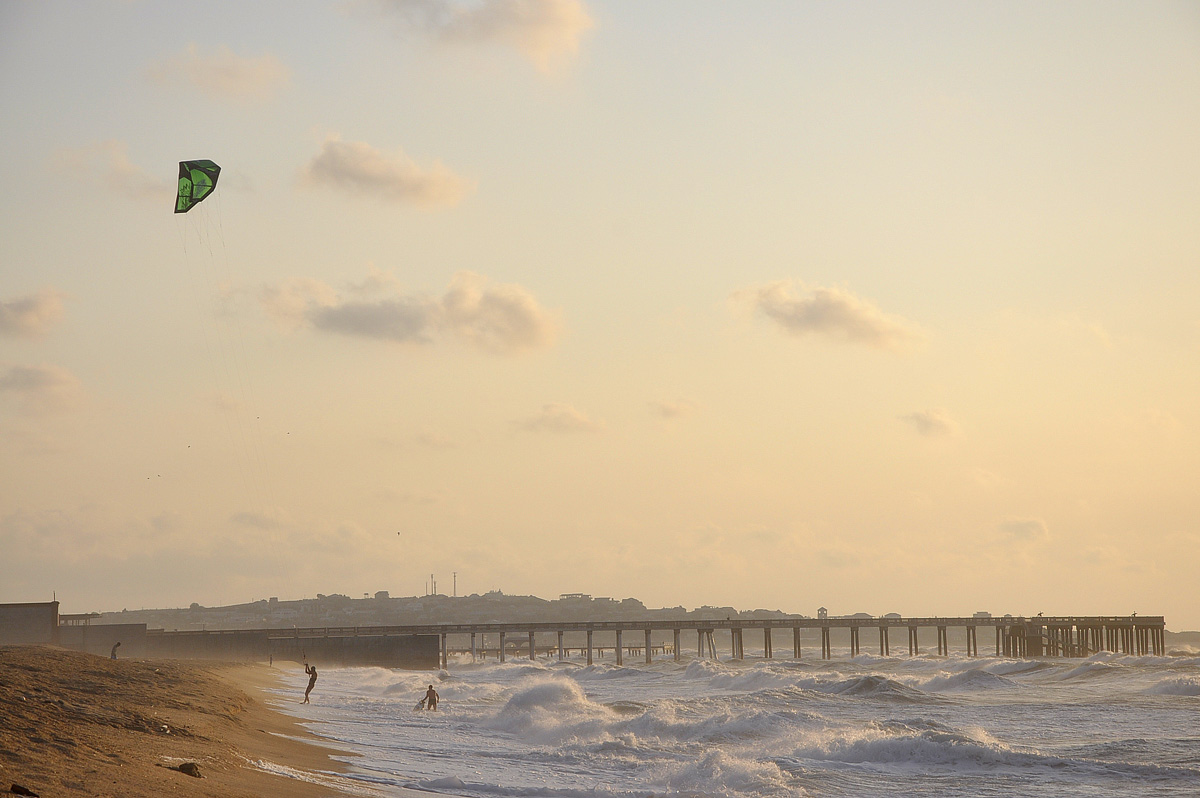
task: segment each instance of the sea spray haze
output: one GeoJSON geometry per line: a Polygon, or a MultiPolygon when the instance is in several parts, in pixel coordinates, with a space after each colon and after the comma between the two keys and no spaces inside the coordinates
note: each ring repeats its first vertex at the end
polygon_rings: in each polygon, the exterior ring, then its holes
{"type": "Polygon", "coordinates": [[[911,796],[1124,796],[1131,793],[1160,796],[1195,796],[1200,788],[1200,653],[1188,650],[1165,658],[1101,654],[1085,660],[1024,661],[999,658],[881,658],[868,655],[830,660],[658,661],[644,667],[520,661],[484,664],[452,663],[449,672],[411,672],[354,667],[324,672],[317,703],[299,712],[318,733],[361,755],[351,761],[357,780],[383,793],[404,786],[480,798],[698,796],[911,796]],[[413,711],[428,683],[434,682],[443,699],[437,713],[413,711]]]}

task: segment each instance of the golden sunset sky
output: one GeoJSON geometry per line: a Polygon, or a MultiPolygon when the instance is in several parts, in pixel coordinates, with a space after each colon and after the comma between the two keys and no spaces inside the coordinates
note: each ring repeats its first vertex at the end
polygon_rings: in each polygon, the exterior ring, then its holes
{"type": "Polygon", "coordinates": [[[1200,628],[1200,5],[1188,2],[773,3],[438,0],[165,3],[86,0],[0,3],[0,602],[60,600],[64,612],[370,593],[421,594],[432,572],[441,592],[478,593],[632,595],[653,606],[712,604],[806,612],[1166,614],[1169,629],[1200,628]],[[173,214],[179,160],[204,158],[223,166],[216,193],[187,214],[173,214]]]}

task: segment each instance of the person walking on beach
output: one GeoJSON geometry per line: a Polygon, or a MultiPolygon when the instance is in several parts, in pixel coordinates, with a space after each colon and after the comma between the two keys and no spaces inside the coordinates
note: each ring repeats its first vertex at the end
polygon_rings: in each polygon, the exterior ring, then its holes
{"type": "Polygon", "coordinates": [[[433,685],[429,685],[425,698],[425,706],[427,710],[436,710],[439,697],[438,693],[434,689],[433,685]]]}
{"type": "Polygon", "coordinates": [[[307,704],[310,703],[309,696],[317,680],[317,670],[316,668],[305,663],[305,673],[309,675],[309,681],[304,695],[304,699],[301,703],[307,704]]]}
{"type": "Polygon", "coordinates": [[[110,659],[115,660],[117,659],[117,650],[122,644],[118,641],[112,646],[110,654],[110,659]]]}

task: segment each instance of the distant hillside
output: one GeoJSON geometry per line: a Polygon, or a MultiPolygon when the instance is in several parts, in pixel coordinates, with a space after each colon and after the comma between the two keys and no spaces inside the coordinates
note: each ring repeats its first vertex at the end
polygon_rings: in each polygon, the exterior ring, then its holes
{"type": "Polygon", "coordinates": [[[339,594],[319,595],[314,599],[283,601],[273,598],[245,604],[211,607],[192,604],[189,608],[140,610],[102,613],[95,623],[144,623],[151,629],[183,630],[398,625],[444,623],[527,622],[669,619],[707,620],[732,618],[759,619],[793,617],[779,610],[740,611],[731,607],[702,607],[690,610],[683,607],[649,609],[636,598],[615,599],[574,593],[552,600],[529,596],[506,595],[498,591],[461,597],[434,595],[419,597],[391,597],[382,590],[373,597],[355,598],[339,594]]]}
{"type": "Polygon", "coordinates": [[[1168,652],[1179,649],[1190,648],[1196,651],[1200,651],[1200,631],[1193,631],[1175,632],[1167,631],[1165,634],[1165,641],[1168,652]]]}

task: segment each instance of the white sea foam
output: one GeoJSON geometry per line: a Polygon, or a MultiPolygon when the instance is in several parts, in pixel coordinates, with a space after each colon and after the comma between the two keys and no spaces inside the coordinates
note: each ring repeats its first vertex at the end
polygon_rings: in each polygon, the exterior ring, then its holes
{"type": "Polygon", "coordinates": [[[665,767],[655,774],[655,779],[672,792],[690,796],[721,795],[762,795],[785,794],[793,796],[805,796],[809,794],[795,780],[788,777],[775,762],[764,762],[751,757],[739,756],[718,749],[706,752],[697,759],[665,767]]]}
{"type": "Polygon", "coordinates": [[[357,783],[353,780],[330,773],[314,773],[300,770],[262,759],[245,759],[246,764],[254,769],[295,780],[322,786],[334,791],[338,794],[360,796],[364,798],[380,798],[386,794],[376,789],[357,783]]]}
{"type": "Polygon", "coordinates": [[[529,679],[514,692],[496,716],[485,723],[487,727],[532,739],[541,744],[600,739],[607,735],[611,722],[618,716],[611,709],[590,700],[575,680],[559,677],[529,679]]]}
{"type": "Polygon", "coordinates": [[[1162,680],[1147,690],[1151,694],[1165,695],[1200,696],[1200,676],[1188,676],[1184,677],[1174,677],[1162,680]]]}
{"type": "Polygon", "coordinates": [[[1108,662],[1098,661],[1088,661],[1068,671],[1061,676],[1062,679],[1094,678],[1114,673],[1120,666],[1108,662]]]}
{"type": "Polygon", "coordinates": [[[957,730],[920,725],[872,723],[862,727],[841,729],[836,731],[806,735],[791,754],[800,759],[824,760],[846,763],[869,763],[897,765],[907,768],[926,768],[932,765],[954,768],[982,768],[1015,763],[1029,757],[998,741],[981,729],[957,730]]]}
{"type": "Polygon", "coordinates": [[[324,670],[311,706],[287,706],[359,758],[347,760],[363,783],[383,792],[405,786],[478,798],[695,798],[781,798],[809,794],[843,798],[865,798],[901,790],[911,798],[966,798],[975,794],[953,775],[981,770],[994,793],[1046,798],[1125,795],[1133,782],[1152,784],[1156,797],[1193,798],[1200,775],[1200,745],[1194,733],[1200,722],[1200,665],[1195,658],[1133,657],[1105,654],[1082,660],[933,657],[725,661],[657,659],[650,667],[521,661],[454,666],[447,672],[407,672],[365,668],[324,670]],[[413,704],[432,682],[443,697],[439,713],[413,712],[413,704]]]}
{"type": "Polygon", "coordinates": [[[1000,689],[1011,689],[1019,686],[1017,682],[1003,676],[995,674],[984,669],[972,668],[972,669],[955,673],[942,674],[926,679],[921,680],[913,685],[925,691],[942,692],[973,691],[1000,689]]]}

